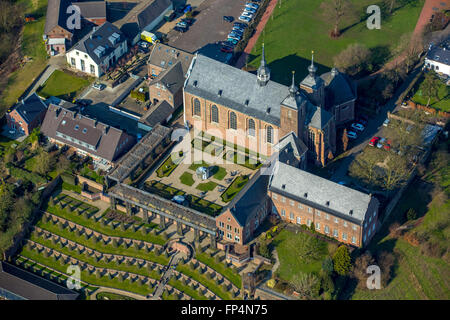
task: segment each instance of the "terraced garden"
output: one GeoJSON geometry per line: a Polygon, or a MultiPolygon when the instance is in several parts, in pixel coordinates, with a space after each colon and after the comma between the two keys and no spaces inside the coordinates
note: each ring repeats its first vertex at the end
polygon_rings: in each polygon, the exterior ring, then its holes
{"type": "MultiPolygon", "coordinates": [[[[63,283],[68,277],[67,268],[70,264],[79,266],[81,271],[82,289],[87,299],[98,288],[114,288],[146,297],[153,293],[171,257],[163,246],[168,240],[165,230],[159,230],[156,224],[133,219],[124,221],[109,211],[102,213],[95,207],[64,194],[60,194],[51,198],[43,208],[42,218],[37,222],[19,254],[15,258],[16,264],[51,280],[63,283]]],[[[205,253],[199,253],[198,260],[192,259],[193,267],[183,261],[178,266],[162,294],[162,299],[234,299],[240,296],[240,276],[220,261],[216,261],[205,253]]],[[[98,298],[115,299],[114,295],[99,293],[98,298]]]]}

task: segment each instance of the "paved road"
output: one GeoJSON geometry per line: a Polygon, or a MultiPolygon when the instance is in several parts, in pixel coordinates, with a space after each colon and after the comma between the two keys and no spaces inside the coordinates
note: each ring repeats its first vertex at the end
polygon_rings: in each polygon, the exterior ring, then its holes
{"type": "Polygon", "coordinates": [[[172,258],[167,267],[167,268],[165,272],[158,283],[153,295],[152,300],[157,300],[161,299],[162,294],[164,290],[165,286],[173,275],[173,271],[172,266],[176,266],[178,262],[182,255],[180,252],[177,252],[172,258]]]}
{"type": "Polygon", "coordinates": [[[357,154],[363,150],[373,136],[378,136],[383,128],[382,124],[387,117],[387,112],[393,112],[396,108],[396,102],[401,94],[406,90],[414,78],[421,69],[422,63],[419,63],[418,67],[414,69],[403,83],[397,90],[394,95],[380,111],[376,117],[370,120],[368,125],[361,135],[356,140],[358,144],[356,145],[348,151],[348,155],[344,158],[341,164],[331,177],[331,180],[335,182],[344,181],[348,182],[347,172],[350,164],[357,154]]]}

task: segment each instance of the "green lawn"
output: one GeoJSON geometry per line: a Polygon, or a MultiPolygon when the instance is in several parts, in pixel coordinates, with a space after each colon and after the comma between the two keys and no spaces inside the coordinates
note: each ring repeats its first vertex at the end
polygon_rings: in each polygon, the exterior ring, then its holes
{"type": "Polygon", "coordinates": [[[231,184],[224,192],[221,196],[221,197],[224,202],[228,202],[232,200],[234,196],[236,196],[239,192],[245,185],[248,182],[249,178],[248,176],[237,176],[231,184]]]}
{"type": "Polygon", "coordinates": [[[96,181],[97,183],[104,184],[105,177],[101,175],[99,175],[96,171],[92,170],[86,165],[85,165],[81,171],[80,173],[82,176],[92,180],[96,181]]]}
{"type": "MultiPolygon", "coordinates": [[[[291,81],[291,71],[296,70],[296,80],[301,81],[307,74],[307,67],[310,63],[312,49],[315,53],[314,59],[317,64],[319,74],[328,71],[333,65],[333,57],[353,43],[360,43],[365,45],[370,49],[377,49],[380,63],[390,56],[390,50],[397,45],[397,40],[404,34],[413,31],[425,0],[412,1],[395,11],[391,17],[382,15],[380,30],[369,30],[366,25],[366,18],[361,19],[357,18],[351,20],[347,19],[342,23],[341,29],[348,28],[338,39],[331,40],[329,36],[330,24],[321,18],[321,12],[320,5],[323,1],[311,0],[302,1],[286,1],[278,2],[273,14],[273,18],[269,19],[249,58],[249,65],[255,68],[259,67],[262,43],[264,42],[266,59],[271,69],[271,78],[278,82],[289,85],[291,81]]],[[[369,5],[380,4],[380,0],[375,1],[369,0],[351,0],[357,10],[359,17],[364,17],[366,9],[369,5]]]]}
{"type": "Polygon", "coordinates": [[[214,166],[212,170],[213,174],[213,178],[217,179],[218,180],[223,180],[224,178],[227,174],[227,172],[225,168],[218,166],[214,166]]]}
{"type": "Polygon", "coordinates": [[[192,174],[188,172],[184,172],[179,178],[181,182],[182,183],[188,186],[192,186],[195,182],[195,181],[192,174]]]}
{"type": "Polygon", "coordinates": [[[38,89],[37,93],[41,96],[46,98],[52,96],[60,97],[66,100],[72,101],[75,97],[78,92],[87,86],[92,81],[84,78],[77,77],[68,73],[56,69],[43,85],[42,87],[38,89]]]}
{"type": "Polygon", "coordinates": [[[39,18],[36,21],[25,24],[23,31],[22,42],[22,54],[31,58],[32,60],[11,74],[6,87],[0,94],[0,112],[4,112],[8,108],[13,105],[38,75],[43,71],[47,64],[47,54],[43,43],[42,36],[44,30],[46,15],[47,0],[21,0],[20,2],[24,4],[25,10],[24,14],[32,14],[39,18]]]}
{"type": "Polygon", "coordinates": [[[218,184],[212,181],[209,181],[204,183],[200,183],[196,186],[196,190],[197,189],[201,191],[213,191],[216,187],[217,185],[218,184]]]}
{"type": "Polygon", "coordinates": [[[97,300],[136,300],[130,297],[117,294],[113,293],[105,292],[101,292],[96,295],[97,300]]]}
{"type": "Polygon", "coordinates": [[[216,271],[224,276],[233,283],[236,287],[241,288],[241,279],[240,275],[235,272],[224,264],[222,263],[217,263],[214,259],[214,258],[205,253],[201,253],[197,252],[195,258],[199,261],[203,263],[216,271]]]}
{"type": "MultiPolygon", "coordinates": [[[[439,100],[434,97],[430,99],[429,107],[439,110],[443,111],[450,112],[450,87],[445,85],[442,81],[437,79],[436,81],[439,87],[438,94],[439,100]]],[[[424,78],[425,77],[421,77],[418,82],[418,86],[412,99],[413,102],[426,106],[428,102],[428,97],[424,96],[422,85],[424,78]]]]}
{"type": "Polygon", "coordinates": [[[184,156],[180,156],[179,154],[172,153],[161,165],[157,170],[157,176],[160,178],[169,176],[182,160],[184,156]]]}
{"type": "Polygon", "coordinates": [[[272,243],[277,251],[280,262],[280,266],[276,271],[280,278],[286,281],[290,281],[294,275],[300,272],[307,273],[315,273],[317,276],[320,271],[323,259],[328,255],[328,243],[320,239],[317,239],[317,257],[308,261],[301,258],[299,253],[308,237],[312,237],[312,236],[303,232],[294,233],[285,229],[284,229],[275,237],[272,243]]]}
{"type": "Polygon", "coordinates": [[[192,163],[189,167],[190,170],[194,171],[198,170],[196,169],[203,166],[205,167],[209,167],[210,165],[204,161],[203,160],[200,162],[196,162],[192,163]]]}

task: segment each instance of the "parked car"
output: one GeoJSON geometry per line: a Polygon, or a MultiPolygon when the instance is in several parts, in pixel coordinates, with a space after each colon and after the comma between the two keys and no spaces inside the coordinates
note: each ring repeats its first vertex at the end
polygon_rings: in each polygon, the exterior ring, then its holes
{"type": "Polygon", "coordinates": [[[252,19],[247,16],[241,15],[238,19],[241,21],[249,23],[252,19]]]}
{"type": "Polygon", "coordinates": [[[377,148],[381,149],[386,141],[386,140],[385,138],[381,138],[378,142],[376,146],[377,146],[377,148]]]}
{"type": "Polygon", "coordinates": [[[104,89],[106,86],[103,84],[99,83],[95,83],[92,85],[92,89],[93,88],[100,91],[104,89]]]}
{"type": "Polygon", "coordinates": [[[253,14],[249,12],[243,11],[245,12],[242,12],[241,16],[245,16],[251,19],[253,18],[253,14]]]}
{"type": "Polygon", "coordinates": [[[234,17],[230,16],[223,16],[223,20],[231,23],[232,22],[234,21],[234,17]]]}
{"type": "Polygon", "coordinates": [[[255,9],[256,11],[259,7],[259,5],[255,3],[249,2],[247,3],[246,3],[245,7],[249,7],[255,9]]]}
{"type": "Polygon", "coordinates": [[[339,181],[338,184],[341,185],[346,185],[346,182],[344,181],[339,181]]]}
{"type": "Polygon", "coordinates": [[[227,46],[222,46],[220,50],[222,51],[220,52],[231,53],[233,52],[233,47],[227,46]]]}
{"type": "Polygon", "coordinates": [[[355,121],[358,123],[362,124],[363,126],[367,126],[368,122],[368,121],[362,118],[359,118],[355,121]]]}
{"type": "Polygon", "coordinates": [[[149,47],[149,43],[145,41],[139,41],[138,45],[142,48],[147,48],[149,47]]]}
{"type": "Polygon", "coordinates": [[[233,48],[235,47],[237,43],[236,44],[232,42],[228,41],[224,41],[220,44],[223,46],[228,47],[235,49],[233,48]]]}
{"type": "Polygon", "coordinates": [[[228,36],[229,39],[234,39],[238,41],[239,41],[243,38],[239,35],[234,33],[230,33],[228,36]]]}
{"type": "Polygon", "coordinates": [[[390,122],[390,121],[391,120],[387,119],[383,122],[383,126],[387,127],[390,122]]]}
{"type": "Polygon", "coordinates": [[[229,42],[233,45],[236,46],[239,41],[235,39],[229,38],[228,37],[227,42],[229,42]]]}
{"type": "Polygon", "coordinates": [[[374,137],[370,140],[369,145],[371,146],[375,146],[378,142],[380,139],[380,137],[374,137]]]}
{"type": "Polygon", "coordinates": [[[352,128],[358,131],[363,131],[365,129],[363,125],[358,123],[353,123],[351,124],[351,128],[352,128]]]}
{"type": "Polygon", "coordinates": [[[249,26],[245,23],[240,22],[236,22],[232,25],[235,27],[241,27],[243,29],[247,28],[249,26]]]}
{"type": "Polygon", "coordinates": [[[183,33],[189,30],[188,29],[188,28],[185,27],[175,26],[174,29],[176,31],[183,33]]]}
{"type": "Polygon", "coordinates": [[[256,10],[252,8],[246,7],[245,6],[244,12],[248,12],[252,14],[255,14],[256,12],[256,10]]]}
{"type": "Polygon", "coordinates": [[[178,22],[176,25],[176,26],[184,28],[187,28],[188,26],[186,22],[180,21],[182,22],[178,22]]]}
{"type": "Polygon", "coordinates": [[[347,134],[348,138],[353,139],[357,139],[357,134],[353,131],[348,131],[347,134]]]}
{"type": "Polygon", "coordinates": [[[183,13],[186,13],[192,11],[192,6],[190,5],[186,5],[184,8],[183,13]]]}
{"type": "Polygon", "coordinates": [[[183,22],[184,22],[189,26],[191,26],[195,21],[195,19],[193,18],[184,18],[180,20],[183,22]]]}

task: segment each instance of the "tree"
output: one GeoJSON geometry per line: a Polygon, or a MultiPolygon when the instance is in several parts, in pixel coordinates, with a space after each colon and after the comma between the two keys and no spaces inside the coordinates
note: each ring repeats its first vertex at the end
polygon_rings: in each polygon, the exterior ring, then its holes
{"type": "Polygon", "coordinates": [[[374,264],[375,263],[374,259],[371,254],[370,251],[366,251],[365,253],[356,258],[352,271],[352,276],[358,280],[358,287],[361,288],[366,288],[366,283],[368,275],[367,272],[367,267],[374,264]]]}
{"type": "Polygon", "coordinates": [[[321,3],[320,7],[322,11],[323,16],[326,22],[332,24],[332,30],[330,33],[331,37],[334,38],[339,37],[341,33],[339,28],[341,21],[348,21],[352,17],[354,13],[354,9],[353,9],[349,0],[333,0],[329,1],[325,1],[321,3]]]}
{"type": "Polygon", "coordinates": [[[46,152],[45,151],[41,151],[35,158],[35,163],[33,167],[33,172],[35,172],[43,176],[45,176],[51,169],[54,163],[54,159],[46,152]]]}
{"type": "Polygon", "coordinates": [[[356,43],[348,45],[348,47],[335,56],[333,60],[336,67],[340,69],[349,75],[353,76],[366,69],[368,70],[372,68],[371,61],[371,53],[369,49],[363,45],[356,43]]]}
{"type": "Polygon", "coordinates": [[[417,214],[414,208],[410,208],[407,212],[406,214],[407,220],[415,220],[417,216],[417,214]]]}
{"type": "Polygon", "coordinates": [[[435,99],[439,100],[439,95],[438,97],[439,89],[439,83],[435,71],[431,70],[425,74],[425,78],[421,86],[423,93],[424,96],[428,98],[427,104],[426,106],[428,107],[432,98],[437,98],[435,99]]]}
{"type": "Polygon", "coordinates": [[[410,170],[408,165],[406,161],[403,157],[396,155],[389,155],[389,158],[384,168],[382,178],[384,186],[388,191],[394,190],[395,188],[399,187],[405,183],[409,176],[410,170]]]}
{"type": "Polygon", "coordinates": [[[419,60],[420,56],[424,49],[423,40],[423,35],[414,33],[406,33],[401,36],[398,42],[397,46],[394,50],[394,54],[404,58],[404,62],[405,70],[407,74],[410,72],[412,66],[419,60]]]}
{"type": "Polygon", "coordinates": [[[393,10],[397,0],[384,0],[384,4],[389,14],[391,14],[393,10]]]}
{"type": "Polygon", "coordinates": [[[342,276],[346,275],[349,273],[351,266],[351,259],[348,248],[346,246],[342,245],[336,250],[336,252],[333,257],[333,261],[334,267],[335,272],[342,276]]]}
{"type": "Polygon", "coordinates": [[[347,129],[345,128],[342,135],[342,139],[343,151],[346,151],[348,147],[349,138],[348,137],[347,133],[347,129]]]}
{"type": "Polygon", "coordinates": [[[378,178],[377,169],[379,162],[383,160],[383,156],[380,151],[381,150],[371,148],[366,150],[358,155],[350,165],[349,170],[349,174],[350,176],[361,180],[370,185],[374,184],[375,180],[378,178]]]}
{"type": "Polygon", "coordinates": [[[305,273],[301,272],[296,274],[292,277],[291,284],[295,291],[299,293],[300,297],[304,299],[308,299],[308,300],[317,298],[319,293],[320,287],[320,282],[318,278],[314,274],[310,273],[305,273]]]}
{"type": "Polygon", "coordinates": [[[270,250],[266,241],[265,240],[261,240],[259,244],[259,254],[264,257],[270,259],[271,257],[270,250]]]}
{"type": "Polygon", "coordinates": [[[326,274],[330,275],[332,273],[334,269],[333,264],[333,259],[332,261],[331,257],[327,257],[323,260],[322,265],[322,269],[326,274]]]}
{"type": "Polygon", "coordinates": [[[70,168],[70,162],[64,155],[60,155],[56,164],[56,171],[59,175],[60,174],[64,172],[70,168]]]}
{"type": "Polygon", "coordinates": [[[381,281],[383,286],[385,287],[388,283],[391,277],[392,267],[393,267],[395,262],[395,258],[393,254],[385,251],[382,251],[382,252],[378,254],[377,259],[378,264],[381,270],[381,281]]]}

